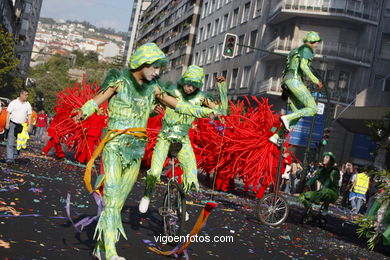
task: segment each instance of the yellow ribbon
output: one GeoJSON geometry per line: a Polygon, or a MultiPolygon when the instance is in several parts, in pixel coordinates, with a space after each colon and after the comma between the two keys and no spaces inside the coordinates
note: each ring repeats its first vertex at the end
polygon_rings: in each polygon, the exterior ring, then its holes
{"type": "MultiPolygon", "coordinates": [[[[135,136],[139,138],[147,138],[146,132],[146,128],[127,128],[129,129],[121,130],[116,129],[114,130],[110,130],[105,136],[99,144],[97,148],[95,150],[91,158],[88,162],[86,168],[86,170],[84,176],[84,181],[88,191],[91,193],[93,191],[91,183],[91,174],[92,168],[94,164],[95,159],[99,156],[103,149],[106,144],[107,143],[119,135],[124,134],[135,136]],[[114,133],[112,136],[110,135],[114,133]]],[[[103,179],[102,178],[99,185],[95,188],[97,189],[103,181],[103,179]]]]}

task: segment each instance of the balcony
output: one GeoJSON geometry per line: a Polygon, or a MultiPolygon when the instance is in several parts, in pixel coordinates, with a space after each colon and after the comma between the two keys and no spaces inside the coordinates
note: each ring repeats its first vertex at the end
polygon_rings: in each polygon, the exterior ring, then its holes
{"type": "Polygon", "coordinates": [[[302,17],[311,17],[336,20],[340,20],[356,22],[361,24],[366,23],[377,25],[380,14],[380,7],[378,1],[367,1],[345,0],[273,0],[271,3],[268,22],[274,24],[299,16],[302,17]]]}
{"type": "MultiPolygon", "coordinates": [[[[371,60],[372,56],[372,49],[364,48],[358,46],[345,43],[341,42],[325,42],[323,41],[318,44],[315,51],[316,55],[321,56],[326,56],[327,59],[357,65],[366,67],[370,67],[371,60]]],[[[276,53],[283,54],[287,54],[293,49],[300,46],[302,44],[301,42],[278,38],[273,41],[267,45],[267,49],[276,53]]]]}
{"type": "Polygon", "coordinates": [[[282,91],[281,88],[281,78],[272,77],[268,79],[263,81],[258,82],[257,86],[258,90],[256,94],[266,94],[280,95],[282,91]]]}

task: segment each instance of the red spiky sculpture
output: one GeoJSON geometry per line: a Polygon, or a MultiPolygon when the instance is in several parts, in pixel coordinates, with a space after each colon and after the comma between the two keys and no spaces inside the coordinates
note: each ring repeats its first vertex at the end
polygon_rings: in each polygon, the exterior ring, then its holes
{"type": "Polygon", "coordinates": [[[86,83],[85,74],[81,83],[76,83],[71,88],[70,86],[57,94],[56,104],[53,110],[56,112],[57,126],[57,134],[61,142],[67,145],[68,149],[75,152],[75,159],[82,163],[86,163],[90,158],[94,150],[94,147],[100,142],[102,130],[107,124],[107,117],[104,111],[107,111],[107,101],[102,105],[103,111],[102,115],[93,114],[92,116],[80,123],[75,123],[70,117],[71,113],[74,109],[79,108],[86,102],[95,96],[101,87],[94,83],[86,83]]]}
{"type": "MultiPolygon", "coordinates": [[[[245,99],[248,102],[240,101],[235,105],[230,102],[230,114],[224,117],[224,123],[217,121],[210,121],[210,119],[201,119],[194,123],[194,127],[190,132],[190,137],[197,160],[198,168],[203,170],[208,176],[213,172],[216,184],[215,189],[225,191],[230,189],[234,189],[234,181],[235,177],[241,178],[245,185],[245,191],[251,187],[260,199],[268,186],[276,181],[277,166],[279,155],[279,149],[272,143],[268,139],[280,125],[279,115],[271,110],[272,106],[268,104],[268,100],[264,98],[260,100],[253,96],[253,100],[258,106],[253,107],[249,99],[245,99]]],[[[149,167],[154,145],[156,141],[158,131],[161,127],[161,120],[162,116],[154,119],[150,119],[148,126],[148,132],[149,140],[144,159],[145,166],[149,167]]],[[[288,142],[286,142],[286,156],[290,157],[288,150],[288,142]]],[[[291,159],[287,159],[282,161],[284,167],[291,159]]],[[[182,173],[179,169],[175,169],[175,175],[182,173]]]]}

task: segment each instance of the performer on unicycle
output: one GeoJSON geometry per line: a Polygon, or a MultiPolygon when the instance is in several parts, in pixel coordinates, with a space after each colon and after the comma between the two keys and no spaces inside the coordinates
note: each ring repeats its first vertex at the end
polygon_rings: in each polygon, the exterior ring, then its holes
{"type": "MultiPolygon", "coordinates": [[[[141,200],[139,207],[139,212],[144,213],[147,211],[154,187],[155,183],[159,181],[163,166],[167,156],[169,148],[172,142],[182,142],[182,148],[177,156],[183,171],[183,176],[184,192],[188,193],[193,185],[198,191],[199,187],[197,176],[197,166],[194,152],[189,138],[188,133],[196,117],[177,113],[175,110],[166,107],[162,128],[159,133],[157,142],[154,149],[151,165],[151,169],[147,172],[145,193],[141,200]]],[[[211,108],[217,108],[217,105],[208,98],[205,93],[201,91],[205,77],[203,69],[195,65],[190,65],[177,83],[177,85],[166,91],[171,95],[175,97],[180,101],[182,100],[198,106],[205,106],[211,108]]],[[[221,107],[226,113],[227,105],[227,93],[226,84],[220,84],[226,80],[220,76],[215,80],[219,83],[218,88],[220,92],[221,100],[221,107]]]]}
{"type": "MultiPolygon", "coordinates": [[[[303,39],[304,44],[290,52],[287,58],[287,63],[283,75],[282,88],[287,91],[290,99],[290,108],[292,112],[291,114],[281,116],[281,120],[286,131],[291,131],[297,123],[301,117],[313,116],[317,113],[318,109],[316,102],[307,87],[304,85],[302,77],[306,76],[321,89],[323,85],[320,81],[312,72],[310,68],[311,63],[314,57],[314,48],[321,39],[317,32],[311,31],[303,39]]],[[[282,137],[284,129],[281,127],[278,132],[269,138],[272,143],[277,144],[278,139],[282,137]]]]}

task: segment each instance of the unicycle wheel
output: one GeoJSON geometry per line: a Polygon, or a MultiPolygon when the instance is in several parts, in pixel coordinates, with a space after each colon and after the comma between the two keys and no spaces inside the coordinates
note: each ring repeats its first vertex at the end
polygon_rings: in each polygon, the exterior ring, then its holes
{"type": "Polygon", "coordinates": [[[263,224],[271,226],[276,226],[282,224],[287,218],[289,210],[288,204],[285,198],[278,194],[274,193],[271,193],[266,195],[261,199],[259,201],[256,209],[258,218],[263,224]]]}
{"type": "Polygon", "coordinates": [[[162,211],[159,215],[162,215],[163,225],[163,231],[166,236],[176,236],[180,235],[183,231],[185,225],[186,203],[185,195],[178,183],[172,182],[174,183],[169,184],[169,191],[166,192],[164,197],[162,211]]]}

